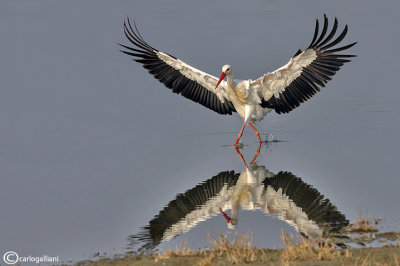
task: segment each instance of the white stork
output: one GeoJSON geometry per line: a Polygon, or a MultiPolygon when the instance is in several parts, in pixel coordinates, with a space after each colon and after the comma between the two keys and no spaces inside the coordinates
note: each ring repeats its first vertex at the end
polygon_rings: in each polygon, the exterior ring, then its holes
{"type": "Polygon", "coordinates": [[[135,46],[131,47],[120,44],[124,48],[123,53],[133,56],[133,60],[140,63],[157,79],[174,92],[201,104],[206,107],[221,114],[231,114],[235,111],[240,115],[244,122],[235,144],[236,147],[246,125],[247,121],[255,132],[261,146],[261,139],[258,131],[252,123],[262,120],[267,113],[273,110],[279,114],[289,112],[311,97],[318,91],[320,86],[324,87],[327,82],[345,62],[350,62],[349,58],[356,55],[336,54],[353,46],[356,42],[337,48],[332,48],[341,42],[347,33],[348,29],[347,25],[339,36],[332,41],[338,27],[338,23],[336,18],[328,36],[328,19],[324,13],[324,24],[321,34],[319,34],[319,23],[317,18],[314,35],[311,43],[305,51],[299,50],[286,65],[255,80],[234,80],[231,65],[224,65],[219,79],[214,76],[197,69],[171,55],[160,51],[147,44],[137,30],[136,24],[132,27],[128,18],[124,25],[124,31],[127,38],[135,46]]]}
{"type": "Polygon", "coordinates": [[[187,232],[203,221],[222,213],[227,220],[228,228],[235,228],[239,218],[238,214],[240,208],[254,211],[259,210],[269,215],[276,217],[292,226],[304,236],[313,237],[319,237],[330,231],[336,232],[348,224],[348,220],[334,205],[314,188],[289,172],[282,171],[277,174],[272,173],[265,168],[254,163],[239,173],[232,171],[223,171],[182,194],[178,194],[175,199],[169,202],[166,207],[162,210],[137,234],[129,236],[133,246],[141,246],[141,249],[149,250],[154,248],[162,242],[168,241],[183,233],[187,232]],[[231,218],[226,214],[227,210],[231,210],[231,218]]]}

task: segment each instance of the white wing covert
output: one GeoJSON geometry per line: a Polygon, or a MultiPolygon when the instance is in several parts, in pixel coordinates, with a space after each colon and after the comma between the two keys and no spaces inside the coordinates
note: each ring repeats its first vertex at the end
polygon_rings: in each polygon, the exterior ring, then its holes
{"type": "Polygon", "coordinates": [[[338,26],[337,18],[328,36],[324,39],[327,32],[328,24],[328,19],[324,13],[324,25],[321,33],[318,39],[319,29],[319,22],[317,18],[314,36],[311,43],[308,48],[304,51],[299,50],[290,60],[286,65],[251,82],[251,86],[257,90],[258,94],[262,100],[261,107],[274,109],[278,114],[289,112],[311,97],[320,90],[320,86],[324,87],[327,82],[331,79],[344,63],[351,61],[345,58],[356,57],[352,55],[337,54],[336,52],[345,50],[356,44],[355,42],[345,46],[328,50],[343,40],[348,30],[347,24],[342,33],[331,43],[327,44],[334,36],[338,26]]]}

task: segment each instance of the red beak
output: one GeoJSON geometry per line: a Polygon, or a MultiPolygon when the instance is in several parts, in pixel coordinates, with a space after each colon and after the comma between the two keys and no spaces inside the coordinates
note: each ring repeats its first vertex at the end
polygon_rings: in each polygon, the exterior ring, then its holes
{"type": "Polygon", "coordinates": [[[231,218],[223,211],[221,210],[223,209],[219,208],[220,211],[224,217],[227,221],[227,223],[230,223],[231,222],[231,218]]]}
{"type": "Polygon", "coordinates": [[[216,90],[221,81],[225,78],[226,74],[226,73],[223,72],[220,77],[218,82],[215,88],[216,90]]]}

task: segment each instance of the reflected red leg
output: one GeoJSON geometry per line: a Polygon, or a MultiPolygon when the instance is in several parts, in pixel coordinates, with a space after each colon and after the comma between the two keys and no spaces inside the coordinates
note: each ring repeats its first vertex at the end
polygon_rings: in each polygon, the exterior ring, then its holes
{"type": "Polygon", "coordinates": [[[246,123],[245,121],[244,121],[243,125],[240,132],[239,131],[238,137],[234,145],[235,145],[235,149],[236,147],[236,146],[239,141],[239,140],[241,137],[243,133],[246,123]]]}
{"type": "Polygon", "coordinates": [[[244,163],[245,168],[247,168],[247,165],[241,153],[238,149],[236,145],[235,144],[235,149],[243,163],[244,163]]]}
{"type": "Polygon", "coordinates": [[[259,155],[260,153],[261,144],[260,142],[257,150],[257,151],[252,160],[250,163],[250,167],[252,165],[259,155]]]}

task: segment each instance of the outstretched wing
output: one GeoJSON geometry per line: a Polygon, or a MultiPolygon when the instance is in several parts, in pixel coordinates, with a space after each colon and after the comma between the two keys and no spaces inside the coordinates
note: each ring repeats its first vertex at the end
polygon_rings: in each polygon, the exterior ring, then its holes
{"type": "MultiPolygon", "coordinates": [[[[120,44],[124,48],[123,53],[133,56],[133,60],[140,63],[158,80],[175,93],[179,94],[216,112],[222,114],[231,114],[236,111],[233,105],[227,98],[224,90],[215,88],[218,81],[216,77],[199,70],[168,54],[158,51],[146,43],[138,32],[136,25],[134,30],[131,24],[128,18],[124,24],[124,29],[125,35],[135,47],[131,47],[120,44]]],[[[226,86],[225,82],[219,85],[226,86]]]]}
{"type": "Polygon", "coordinates": [[[351,55],[337,54],[337,52],[345,50],[356,44],[355,42],[345,46],[333,49],[329,49],[342,41],[348,30],[347,24],[343,31],[334,41],[330,42],[334,36],[338,27],[338,23],[336,18],[333,26],[328,36],[324,40],[328,27],[328,19],[324,13],[324,25],[321,33],[319,36],[319,23],[317,18],[314,36],[311,43],[307,49],[303,52],[299,50],[286,65],[271,73],[265,75],[252,82],[251,86],[257,90],[258,94],[262,100],[261,106],[265,108],[267,107],[275,110],[278,114],[283,113],[287,113],[297,107],[303,102],[307,100],[320,90],[320,86],[324,87],[325,85],[340,68],[345,63],[351,61],[347,59],[356,55],[351,55]]]}
{"type": "Polygon", "coordinates": [[[178,194],[174,200],[173,200],[151,220],[147,226],[143,227],[141,232],[135,235],[131,235],[129,238],[134,246],[141,245],[140,249],[149,250],[154,248],[159,244],[164,241],[170,240],[179,235],[188,231],[200,222],[208,219],[215,215],[219,215],[219,208],[230,204],[230,198],[228,194],[229,189],[236,184],[239,176],[232,171],[225,171],[201,183],[195,187],[187,191],[183,194],[178,194]]]}
{"type": "MultiPolygon", "coordinates": [[[[348,225],[348,221],[342,213],[338,211],[337,207],[335,206],[316,189],[303,181],[298,177],[289,172],[282,171],[270,178],[266,178],[263,182],[266,190],[270,186],[276,191],[280,190],[287,200],[292,201],[297,208],[298,213],[302,212],[306,214],[308,220],[312,221],[330,231],[337,231],[348,225]]],[[[302,220],[295,217],[289,217],[295,221],[301,221],[302,220]]],[[[290,206],[290,204],[282,204],[282,206],[290,206]]],[[[300,232],[308,235],[306,231],[300,232]]],[[[287,210],[285,214],[290,214],[287,210]]],[[[301,225],[296,225],[300,228],[301,228],[301,225]]]]}

